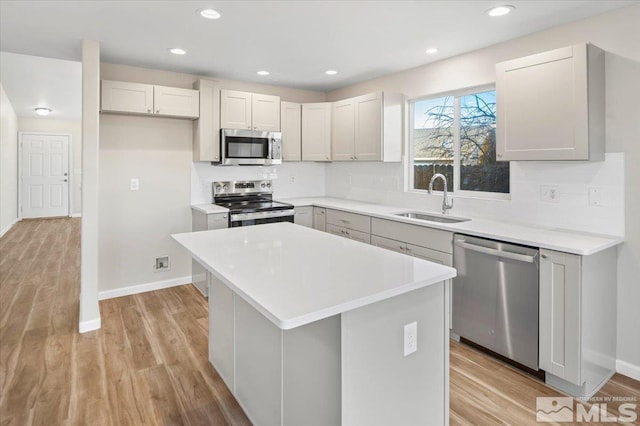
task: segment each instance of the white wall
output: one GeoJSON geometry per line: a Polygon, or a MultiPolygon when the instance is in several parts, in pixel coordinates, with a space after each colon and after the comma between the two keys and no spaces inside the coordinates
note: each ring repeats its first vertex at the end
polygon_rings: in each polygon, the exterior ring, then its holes
{"type": "Polygon", "coordinates": [[[62,133],[68,133],[72,135],[72,141],[71,145],[72,159],[70,167],[71,188],[72,196],[71,214],[75,215],[79,215],[81,211],[82,167],[82,121],[76,121],[60,120],[44,118],[18,117],[18,128],[20,132],[62,133]]]}
{"type": "MultiPolygon", "coordinates": [[[[324,166],[302,163],[271,167],[213,167],[208,163],[192,163],[192,124],[191,120],[106,114],[100,115],[99,291],[103,292],[131,286],[169,281],[191,282],[191,259],[170,239],[170,234],[191,231],[191,204],[211,202],[211,181],[229,179],[262,179],[264,174],[276,175],[275,192],[279,197],[306,195],[309,189],[318,196],[324,193],[324,166]],[[154,258],[170,254],[172,267],[169,271],[153,272],[154,258]],[[129,191],[130,178],[140,179],[140,191],[129,191]]],[[[101,67],[101,78],[189,88],[198,77],[193,75],[103,63],[101,67]]],[[[223,88],[279,95],[284,100],[297,102],[324,101],[327,96],[323,93],[226,80],[218,80],[223,88]]]]}
{"type": "MultiPolygon", "coordinates": [[[[494,67],[497,62],[577,43],[591,42],[606,51],[606,145],[607,157],[603,163],[512,163],[512,201],[456,200],[453,213],[474,213],[506,220],[527,221],[543,225],[614,234],[625,232],[626,242],[619,248],[618,271],[618,362],[630,366],[636,375],[640,374],[640,310],[636,307],[640,296],[640,215],[640,133],[639,129],[640,105],[637,101],[640,95],[640,33],[637,26],[640,21],[640,4],[581,21],[548,30],[428,65],[365,82],[329,93],[328,100],[335,100],[378,90],[402,93],[411,98],[493,83],[495,79],[494,67]],[[560,185],[560,201],[556,204],[543,203],[536,200],[537,187],[544,183],[560,185]],[[608,190],[606,207],[588,207],[586,189],[590,186],[602,186],[608,190]]],[[[327,168],[327,195],[346,196],[371,201],[388,200],[392,203],[438,209],[440,202],[436,197],[403,193],[401,189],[403,174],[402,165],[350,164],[331,163],[327,168]],[[375,181],[384,183],[381,191],[372,188],[375,181]]]]}
{"type": "Polygon", "coordinates": [[[18,218],[17,188],[18,180],[18,145],[17,141],[18,123],[18,119],[10,101],[7,96],[4,89],[0,83],[0,236],[4,235],[15,223],[18,218]]]}

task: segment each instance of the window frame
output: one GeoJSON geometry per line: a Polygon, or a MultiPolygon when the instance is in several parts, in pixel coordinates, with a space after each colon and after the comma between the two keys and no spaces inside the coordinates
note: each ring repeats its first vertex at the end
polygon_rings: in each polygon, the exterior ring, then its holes
{"type": "MultiPolygon", "coordinates": [[[[414,187],[414,144],[415,104],[417,102],[444,97],[453,97],[454,120],[453,173],[454,178],[453,190],[448,193],[457,198],[467,198],[501,200],[511,201],[511,193],[512,189],[511,180],[511,166],[509,169],[509,193],[461,190],[460,186],[460,98],[467,95],[496,90],[495,84],[490,84],[458,90],[439,93],[413,98],[408,100],[409,119],[408,122],[409,129],[405,147],[407,154],[407,158],[405,162],[405,192],[419,194],[428,194],[428,190],[424,189],[418,189],[414,187]]],[[[442,191],[433,190],[433,194],[442,194],[442,191]]]]}

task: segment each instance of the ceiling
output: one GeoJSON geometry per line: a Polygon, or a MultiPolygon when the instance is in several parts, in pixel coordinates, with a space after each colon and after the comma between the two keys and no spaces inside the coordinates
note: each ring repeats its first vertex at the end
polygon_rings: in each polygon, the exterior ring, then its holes
{"type": "Polygon", "coordinates": [[[1,0],[0,5],[0,50],[10,52],[72,60],[80,60],[80,40],[86,37],[101,42],[101,61],[316,90],[327,91],[386,74],[432,62],[534,32],[640,2],[607,0],[504,1],[516,7],[511,14],[498,18],[489,17],[484,12],[502,0],[444,1],[100,1],[17,1],[1,0]],[[196,11],[210,6],[223,14],[219,20],[203,20],[196,11]],[[167,49],[178,46],[188,52],[182,56],[170,54],[167,49]],[[424,54],[428,47],[438,47],[439,53],[432,55],[424,54]],[[339,70],[337,75],[328,76],[323,72],[329,69],[339,70]],[[258,70],[269,70],[270,76],[257,76],[258,70]]]}
{"type": "Polygon", "coordinates": [[[39,118],[34,109],[38,107],[46,107],[53,110],[47,117],[51,119],[80,121],[81,117],[81,78],[82,66],[80,62],[17,54],[4,52],[0,52],[0,80],[15,111],[17,116],[39,118]]]}

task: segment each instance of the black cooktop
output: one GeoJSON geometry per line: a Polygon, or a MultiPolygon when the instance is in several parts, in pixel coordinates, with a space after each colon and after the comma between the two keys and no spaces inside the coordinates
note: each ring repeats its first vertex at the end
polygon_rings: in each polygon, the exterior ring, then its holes
{"type": "Polygon", "coordinates": [[[293,205],[281,202],[273,201],[267,198],[260,198],[256,199],[232,200],[224,199],[226,200],[215,201],[216,205],[230,209],[230,213],[248,213],[260,211],[271,211],[292,209],[293,205]]]}

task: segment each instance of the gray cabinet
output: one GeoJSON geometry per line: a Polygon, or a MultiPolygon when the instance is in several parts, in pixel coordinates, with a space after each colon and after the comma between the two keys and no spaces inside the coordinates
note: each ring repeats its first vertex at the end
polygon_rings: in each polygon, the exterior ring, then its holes
{"type": "Polygon", "coordinates": [[[616,356],[616,283],[617,259],[616,248],[614,247],[589,256],[581,256],[544,249],[540,249],[539,356],[539,367],[547,372],[546,379],[547,383],[571,395],[578,397],[592,395],[615,372],[616,356]]]}
{"type": "MultiPolygon", "coordinates": [[[[192,208],[192,231],[200,231],[216,229],[228,228],[228,213],[214,213],[208,214],[192,208]]],[[[197,261],[192,260],[192,282],[203,295],[207,297],[209,289],[206,269],[200,265],[197,261]]]]}
{"type": "Polygon", "coordinates": [[[321,231],[326,232],[326,209],[324,208],[313,206],[313,228],[321,231]]]}
{"type": "Polygon", "coordinates": [[[301,161],[302,157],[301,128],[302,123],[301,118],[301,103],[285,102],[281,102],[281,123],[282,143],[283,161],[301,161]]]}
{"type": "Polygon", "coordinates": [[[276,96],[237,91],[229,90],[222,90],[220,95],[221,107],[221,128],[242,129],[268,131],[280,131],[280,98],[276,96]]]}
{"type": "Polygon", "coordinates": [[[371,219],[369,216],[338,210],[330,209],[326,209],[326,232],[343,237],[370,244],[370,239],[371,219]]]}
{"type": "Polygon", "coordinates": [[[295,207],[294,223],[303,226],[309,227],[313,227],[313,207],[309,206],[303,206],[299,207],[295,207]]]}
{"type": "Polygon", "coordinates": [[[302,156],[302,161],[331,161],[331,103],[327,102],[321,103],[308,103],[302,104],[302,119],[301,134],[302,156]]]}
{"type": "Polygon", "coordinates": [[[497,127],[496,134],[497,159],[502,161],[521,160],[603,160],[605,137],[605,74],[604,51],[590,44],[579,44],[496,64],[497,127]]]}
{"type": "Polygon", "coordinates": [[[193,119],[199,117],[199,91],[195,90],[138,83],[102,80],[101,85],[102,96],[101,103],[101,112],[150,115],[193,119]]]}
{"type": "Polygon", "coordinates": [[[193,126],[193,161],[220,162],[220,88],[217,82],[208,80],[200,80],[194,83],[194,88],[200,92],[200,114],[199,119],[195,120],[193,126]]]}

